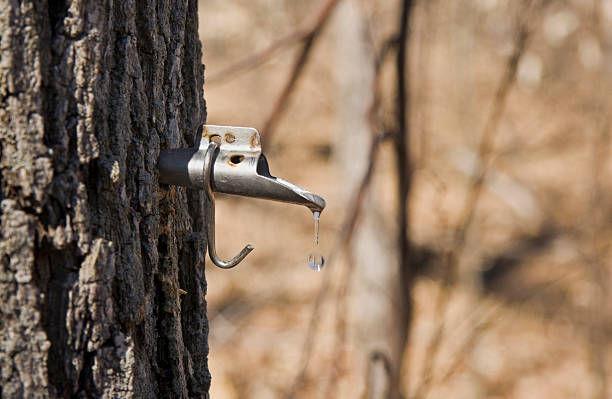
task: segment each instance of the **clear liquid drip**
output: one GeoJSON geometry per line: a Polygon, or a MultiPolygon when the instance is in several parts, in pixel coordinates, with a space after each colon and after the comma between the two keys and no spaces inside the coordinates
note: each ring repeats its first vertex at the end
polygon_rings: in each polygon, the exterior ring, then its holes
{"type": "Polygon", "coordinates": [[[315,222],[314,231],[314,241],[313,250],[308,257],[308,266],[313,270],[318,271],[322,270],[324,266],[325,260],[321,253],[317,251],[318,240],[319,226],[319,220],[320,212],[313,212],[315,222]]]}
{"type": "Polygon", "coordinates": [[[320,212],[313,212],[315,222],[314,227],[314,244],[315,246],[318,245],[319,226],[319,222],[320,212]]]}
{"type": "Polygon", "coordinates": [[[323,269],[325,261],[324,257],[320,254],[318,253],[311,253],[308,258],[308,265],[312,270],[316,271],[320,271],[323,269]]]}

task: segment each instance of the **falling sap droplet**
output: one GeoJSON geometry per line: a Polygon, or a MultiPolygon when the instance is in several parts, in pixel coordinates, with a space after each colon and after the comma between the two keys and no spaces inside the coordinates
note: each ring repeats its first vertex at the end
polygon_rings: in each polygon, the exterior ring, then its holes
{"type": "Polygon", "coordinates": [[[314,244],[315,246],[318,245],[319,226],[319,222],[320,212],[313,212],[315,222],[314,227],[314,244]]]}
{"type": "Polygon", "coordinates": [[[320,271],[323,269],[325,261],[324,257],[320,254],[318,253],[311,253],[308,258],[308,265],[312,270],[316,271],[320,271]]]}
{"type": "Polygon", "coordinates": [[[325,260],[321,253],[317,251],[318,242],[319,226],[319,222],[320,212],[313,212],[315,222],[314,231],[314,241],[313,250],[308,257],[308,266],[313,270],[317,271],[321,271],[324,266],[325,260]]]}

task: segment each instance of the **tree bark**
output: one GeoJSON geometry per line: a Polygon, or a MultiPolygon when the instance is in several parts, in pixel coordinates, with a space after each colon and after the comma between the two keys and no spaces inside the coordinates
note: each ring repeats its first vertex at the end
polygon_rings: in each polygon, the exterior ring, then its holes
{"type": "Polygon", "coordinates": [[[197,0],[88,1],[84,0],[35,1],[0,0],[0,218],[0,398],[42,397],[207,397],[210,379],[207,363],[208,354],[204,264],[206,244],[204,240],[201,193],[176,187],[159,186],[156,165],[159,149],[193,146],[198,127],[205,121],[206,111],[203,95],[203,68],[197,26],[197,0]]]}

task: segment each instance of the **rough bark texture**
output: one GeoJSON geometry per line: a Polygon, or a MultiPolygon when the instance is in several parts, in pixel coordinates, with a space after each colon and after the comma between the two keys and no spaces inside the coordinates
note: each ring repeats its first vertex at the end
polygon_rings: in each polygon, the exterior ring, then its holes
{"type": "Polygon", "coordinates": [[[205,120],[201,50],[197,35],[197,0],[65,1],[0,0],[0,191],[1,209],[0,274],[0,398],[40,397],[207,397],[209,383],[204,264],[205,246],[201,217],[201,194],[174,187],[159,186],[155,163],[160,149],[193,145],[198,126],[205,120]]]}

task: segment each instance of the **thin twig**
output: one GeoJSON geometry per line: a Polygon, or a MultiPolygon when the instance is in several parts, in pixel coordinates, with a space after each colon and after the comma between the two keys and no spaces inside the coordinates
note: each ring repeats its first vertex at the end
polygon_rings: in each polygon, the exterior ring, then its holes
{"type": "Polygon", "coordinates": [[[350,290],[351,277],[354,271],[355,265],[349,248],[353,232],[357,224],[368,187],[374,170],[378,148],[382,142],[393,137],[393,133],[389,132],[383,133],[386,128],[384,122],[378,118],[377,112],[380,105],[380,94],[378,88],[381,68],[388,55],[397,47],[398,39],[397,35],[393,35],[383,43],[373,60],[372,100],[366,114],[367,120],[373,140],[368,157],[368,165],[355,195],[356,199],[354,205],[360,206],[351,210],[351,217],[347,219],[346,229],[349,233],[344,241],[340,243],[341,249],[347,257],[346,267],[341,277],[338,289],[336,293],[335,318],[335,350],[329,378],[324,397],[329,398],[335,398],[338,384],[345,360],[346,329],[347,327],[346,316],[349,312],[348,297],[350,290]]]}
{"type": "Polygon", "coordinates": [[[395,145],[397,168],[398,203],[397,216],[399,226],[396,239],[398,248],[400,281],[402,285],[400,292],[404,293],[402,307],[404,312],[400,316],[403,322],[402,327],[402,341],[406,342],[410,317],[410,288],[412,284],[413,275],[410,257],[409,219],[409,197],[411,186],[411,171],[409,122],[410,118],[409,107],[408,56],[408,48],[410,17],[413,4],[411,0],[403,0],[399,28],[398,49],[396,61],[397,96],[396,105],[397,134],[395,138],[395,145]]]}
{"type": "Polygon", "coordinates": [[[240,60],[224,69],[207,77],[206,85],[221,83],[249,70],[257,67],[273,57],[281,51],[306,40],[324,24],[332,10],[338,1],[336,0],[330,0],[321,8],[316,17],[307,27],[301,27],[272,43],[265,48],[240,60]]]}
{"type": "MultiPolygon", "coordinates": [[[[505,307],[498,303],[486,312],[479,320],[475,320],[478,313],[485,313],[480,309],[474,310],[473,315],[466,318],[471,325],[475,326],[463,343],[453,356],[454,360],[436,383],[443,384],[455,374],[465,362],[468,355],[489,327],[504,314],[505,307]]],[[[569,271],[563,275],[549,281],[544,282],[521,292],[525,303],[541,295],[548,290],[557,285],[573,277],[576,278],[577,271],[569,271]]]]}
{"type": "MultiPolygon", "coordinates": [[[[605,308],[609,302],[610,297],[609,280],[610,275],[608,258],[600,243],[601,238],[605,233],[608,224],[603,221],[606,207],[609,202],[604,189],[606,163],[609,159],[610,137],[610,121],[606,111],[606,91],[600,84],[603,79],[602,70],[595,75],[593,92],[598,94],[592,96],[596,113],[600,115],[602,119],[596,133],[594,134],[591,146],[592,155],[591,174],[591,184],[592,188],[589,208],[591,217],[591,221],[587,229],[588,245],[590,254],[584,262],[587,266],[589,276],[594,287],[588,311],[588,328],[586,340],[590,368],[594,376],[593,380],[593,397],[602,398],[610,398],[610,386],[609,377],[606,367],[607,356],[605,354],[609,345],[609,339],[606,332],[610,317],[602,316],[601,309],[605,308]]],[[[605,43],[606,34],[601,20],[603,1],[599,0],[594,3],[591,23],[594,34],[599,38],[600,42],[605,43]]]]}
{"type": "MultiPolygon", "coordinates": [[[[337,256],[345,252],[351,241],[360,215],[362,207],[374,170],[377,158],[376,154],[380,144],[391,137],[389,134],[383,134],[374,139],[371,146],[368,164],[366,171],[354,196],[351,204],[350,211],[343,223],[338,241],[331,253],[329,260],[329,264],[336,260],[337,256]]],[[[321,306],[328,293],[331,279],[326,279],[319,291],[316,298],[308,328],[300,362],[300,369],[291,387],[285,397],[288,399],[293,398],[304,382],[314,343],[314,334],[318,325],[319,315],[321,306]]]]}
{"type": "Polygon", "coordinates": [[[300,28],[294,31],[282,38],[274,42],[267,47],[238,61],[235,63],[207,77],[206,83],[207,85],[224,83],[240,74],[257,67],[273,57],[282,50],[288,48],[301,42],[307,37],[311,29],[300,28]]]}
{"type": "Polygon", "coordinates": [[[336,337],[335,353],[333,357],[332,372],[326,391],[325,397],[330,398],[336,398],[334,394],[340,374],[344,360],[344,355],[346,332],[346,316],[349,312],[347,300],[350,289],[351,277],[355,268],[355,263],[350,252],[350,244],[352,240],[354,232],[359,220],[367,192],[371,182],[377,159],[377,155],[378,149],[383,142],[393,136],[389,133],[376,136],[370,148],[369,162],[365,173],[355,196],[350,215],[346,220],[345,228],[346,234],[340,244],[340,251],[345,254],[347,261],[347,265],[340,280],[340,284],[336,296],[335,316],[336,324],[336,337]]]}
{"type": "Polygon", "coordinates": [[[302,39],[303,43],[302,47],[295,61],[290,74],[280,94],[277,98],[274,105],[268,115],[261,130],[261,134],[266,137],[268,144],[275,131],[275,127],[283,114],[290,99],[292,93],[303,72],[306,65],[313,46],[320,35],[334,8],[339,2],[339,0],[329,0],[320,11],[316,20],[312,27],[302,39]]]}
{"type": "MultiPolygon", "coordinates": [[[[452,293],[451,287],[456,275],[458,264],[465,246],[467,234],[471,226],[478,203],[481,195],[483,184],[486,178],[491,156],[492,144],[497,133],[500,121],[506,106],[508,94],[515,81],[519,62],[525,50],[529,36],[528,23],[524,19],[520,24],[515,40],[513,52],[506,63],[506,67],[493,100],[492,108],[482,133],[478,149],[478,153],[481,160],[481,166],[476,172],[472,179],[467,197],[464,202],[458,225],[454,234],[453,246],[447,255],[444,280],[443,285],[436,301],[435,314],[440,316],[440,321],[426,350],[425,361],[421,376],[413,397],[416,399],[425,398],[431,386],[434,365],[444,336],[444,313],[452,293]]],[[[530,9],[530,2],[526,8],[530,9]]]]}
{"type": "MultiPolygon", "coordinates": [[[[367,115],[371,131],[375,138],[370,148],[369,161],[368,167],[356,196],[356,203],[359,207],[352,210],[352,216],[348,221],[347,229],[351,232],[342,246],[342,250],[346,253],[349,260],[338,290],[336,298],[336,351],[332,368],[332,375],[326,390],[326,397],[330,398],[334,397],[344,357],[344,353],[346,330],[346,322],[344,318],[348,311],[347,299],[350,288],[350,277],[353,272],[355,265],[349,252],[350,238],[359,218],[360,211],[373,171],[376,160],[376,155],[379,144],[389,137],[394,137],[397,146],[405,149],[398,157],[398,163],[402,165],[410,160],[406,154],[407,116],[407,102],[406,63],[409,17],[412,4],[410,0],[404,0],[401,15],[398,32],[384,42],[374,61],[373,99],[367,115]],[[397,91],[398,103],[396,113],[398,132],[381,134],[375,133],[381,129],[385,129],[384,122],[378,118],[377,112],[380,105],[380,96],[378,89],[381,68],[386,58],[394,48],[398,48],[397,63],[397,91]],[[401,131],[404,138],[397,139],[401,131]]],[[[406,216],[406,205],[409,188],[405,183],[410,179],[409,172],[402,167],[397,167],[404,170],[397,173],[403,176],[399,179],[400,191],[405,194],[404,201],[400,200],[398,213],[406,216]]],[[[398,246],[400,269],[408,260],[407,255],[407,221],[404,217],[403,229],[399,236],[406,237],[398,246]]],[[[394,371],[395,367],[390,367],[389,377],[391,394],[393,398],[399,397],[399,379],[398,370],[394,371]]],[[[407,332],[407,320],[405,311],[399,316],[403,322],[402,329],[407,332]]],[[[406,341],[407,334],[403,333],[402,342],[406,341]]],[[[407,303],[402,303],[402,309],[406,309],[407,303]]],[[[407,291],[405,297],[410,297],[407,291]]]]}
{"type": "MultiPolygon", "coordinates": [[[[343,224],[338,242],[331,253],[329,263],[340,254],[347,253],[356,228],[370,183],[376,163],[378,149],[381,143],[394,136],[392,132],[377,133],[384,129],[384,124],[375,117],[380,101],[377,89],[378,78],[383,62],[392,49],[394,49],[401,39],[401,32],[384,42],[374,61],[375,78],[373,88],[373,100],[367,115],[373,137],[368,158],[368,165],[353,198],[349,212],[343,224]]],[[[320,308],[330,288],[329,279],[324,282],[316,298],[302,353],[300,370],[297,375],[285,398],[289,399],[294,397],[304,381],[314,343],[314,335],[318,325],[320,308]]],[[[334,363],[330,382],[326,390],[328,394],[334,392],[343,359],[343,347],[344,343],[342,339],[346,332],[346,325],[341,319],[346,313],[346,305],[345,301],[350,287],[348,281],[354,263],[349,261],[338,292],[339,296],[336,305],[336,334],[341,343],[334,363]],[[340,309],[344,309],[341,314],[340,309]]],[[[301,54],[298,58],[291,76],[269,118],[269,122],[273,127],[280,114],[282,105],[290,94],[302,69],[309,51],[312,45],[312,41],[306,41],[301,54]]],[[[267,132],[269,140],[271,130],[264,128],[262,132],[267,132]]]]}
{"type": "Polygon", "coordinates": [[[418,116],[418,156],[414,168],[416,169],[423,168],[426,162],[429,149],[430,121],[431,104],[430,103],[432,80],[430,66],[432,59],[432,49],[430,43],[434,43],[436,39],[438,21],[434,17],[434,8],[437,4],[437,0],[429,0],[421,3],[422,13],[419,24],[421,30],[417,57],[418,79],[415,81],[420,85],[415,91],[418,95],[419,108],[417,108],[418,116]]]}
{"type": "MultiPolygon", "coordinates": [[[[379,125],[375,119],[375,108],[379,101],[375,82],[373,86],[374,95],[372,105],[368,111],[368,119],[373,137],[369,152],[367,168],[353,197],[349,211],[343,223],[338,240],[330,254],[328,264],[330,264],[350,245],[373,173],[375,167],[379,145],[393,136],[389,132],[376,134],[379,125]]],[[[331,279],[326,279],[317,294],[308,328],[300,362],[300,369],[291,387],[285,397],[289,399],[293,397],[304,381],[314,342],[314,336],[318,323],[321,306],[328,293],[331,283],[331,279]]],[[[375,77],[377,77],[383,60],[393,46],[386,43],[375,60],[375,77]]],[[[394,42],[390,39],[389,43],[394,42]]]]}
{"type": "Polygon", "coordinates": [[[337,390],[339,381],[342,376],[346,358],[346,353],[347,321],[347,315],[349,310],[347,297],[349,292],[352,280],[349,275],[355,267],[354,256],[348,248],[344,251],[346,259],[346,269],[336,296],[336,308],[335,319],[336,323],[335,330],[335,341],[333,359],[330,368],[329,377],[324,397],[330,399],[338,398],[337,390]]]}

